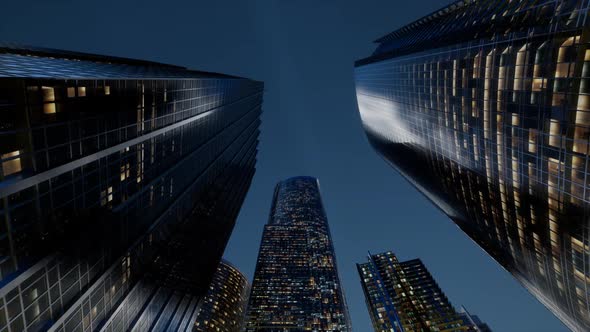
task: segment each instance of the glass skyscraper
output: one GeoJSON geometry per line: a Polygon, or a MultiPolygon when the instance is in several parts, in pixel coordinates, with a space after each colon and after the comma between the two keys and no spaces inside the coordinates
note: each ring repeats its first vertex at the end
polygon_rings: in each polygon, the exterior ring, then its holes
{"type": "Polygon", "coordinates": [[[367,305],[375,332],[433,331],[472,331],[487,332],[491,330],[475,316],[471,316],[465,309],[460,313],[456,311],[427,269],[419,259],[400,262],[391,251],[374,255],[369,254],[367,263],[357,264],[357,266],[367,305]]]}
{"type": "Polygon", "coordinates": [[[590,331],[590,242],[588,220],[590,213],[590,150],[590,22],[587,18],[589,1],[562,0],[524,1],[485,1],[463,0],[452,4],[403,27],[377,40],[378,47],[371,56],[356,62],[355,76],[358,105],[366,133],[373,147],[401,174],[446,214],[468,235],[505,268],[573,331],[590,331]]]}
{"type": "Polygon", "coordinates": [[[242,332],[249,292],[249,283],[246,277],[236,268],[226,261],[223,260],[219,265],[207,292],[198,309],[197,317],[193,331],[195,332],[199,331],[206,332],[210,331],[229,332],[242,332]]]}
{"type": "Polygon", "coordinates": [[[319,190],[319,181],[312,177],[294,177],[278,183],[275,189],[268,223],[264,228],[246,318],[246,331],[276,332],[291,331],[351,331],[350,322],[344,296],[338,274],[335,255],[327,220],[319,190]]]}
{"type": "Polygon", "coordinates": [[[463,319],[465,323],[470,324],[476,328],[477,328],[476,331],[483,332],[492,332],[488,325],[484,322],[482,322],[478,316],[470,314],[464,307],[461,307],[458,312],[461,318],[463,319]]]}
{"type": "Polygon", "coordinates": [[[127,331],[192,330],[198,302],[204,295],[219,262],[255,169],[263,87],[262,83],[238,77],[189,70],[181,67],[145,61],[39,48],[0,44],[0,331],[127,331]]]}

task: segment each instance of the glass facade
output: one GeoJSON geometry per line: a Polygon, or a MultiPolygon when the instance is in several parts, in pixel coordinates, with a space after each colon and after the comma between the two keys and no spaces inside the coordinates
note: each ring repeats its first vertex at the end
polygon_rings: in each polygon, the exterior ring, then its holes
{"type": "Polygon", "coordinates": [[[203,296],[217,266],[254,172],[256,158],[263,88],[262,83],[231,76],[189,70],[185,68],[146,61],[0,44],[0,331],[91,331],[158,330],[178,324],[178,330],[192,330],[198,300],[203,296]]]}
{"type": "Polygon", "coordinates": [[[465,317],[455,310],[430,273],[419,259],[400,262],[392,252],[387,252],[374,255],[369,254],[367,263],[357,264],[357,266],[367,305],[375,332],[434,331],[482,331],[475,324],[468,320],[469,314],[465,312],[465,317]]]}
{"type": "Polygon", "coordinates": [[[466,324],[470,324],[473,326],[476,331],[483,332],[492,332],[492,331],[487,324],[481,321],[477,315],[472,315],[463,307],[461,307],[458,312],[460,317],[462,318],[465,323],[466,324]]]}
{"type": "Polygon", "coordinates": [[[590,127],[590,23],[587,18],[589,1],[564,0],[538,1],[479,1],[467,0],[454,3],[377,40],[378,46],[373,55],[356,63],[355,77],[358,105],[366,133],[373,147],[401,174],[446,214],[468,235],[514,276],[573,331],[590,330],[590,246],[588,220],[590,209],[589,147],[590,127]]]}
{"type": "Polygon", "coordinates": [[[246,277],[236,268],[227,262],[223,260],[218,267],[211,283],[209,289],[198,310],[197,317],[193,331],[199,331],[206,332],[210,331],[231,332],[240,332],[242,331],[249,292],[249,283],[246,277]]]}
{"type": "Polygon", "coordinates": [[[268,224],[264,229],[246,317],[246,331],[282,332],[287,331],[351,331],[347,307],[338,274],[335,255],[327,220],[321,199],[318,180],[311,177],[294,177],[281,182],[276,186],[268,224]]]}

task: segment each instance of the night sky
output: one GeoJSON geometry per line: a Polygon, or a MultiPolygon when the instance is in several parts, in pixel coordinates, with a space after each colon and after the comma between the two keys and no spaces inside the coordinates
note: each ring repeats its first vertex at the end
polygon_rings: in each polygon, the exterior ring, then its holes
{"type": "Polygon", "coordinates": [[[151,60],[186,66],[195,69],[227,73],[264,81],[266,90],[260,149],[256,174],[225,255],[251,279],[253,275],[262,229],[267,220],[274,186],[278,181],[296,175],[311,175],[319,178],[354,330],[361,332],[372,330],[355,265],[365,260],[367,252],[394,251],[401,260],[421,258],[454,305],[462,305],[488,323],[495,332],[558,332],[567,330],[559,321],[440,212],[383,161],[370,147],[361,127],[354,91],[353,61],[369,55],[374,50],[373,40],[445,5],[450,1],[437,0],[401,1],[397,0],[367,1],[218,1],[146,1],[6,0],[1,6],[0,41],[151,60]]]}

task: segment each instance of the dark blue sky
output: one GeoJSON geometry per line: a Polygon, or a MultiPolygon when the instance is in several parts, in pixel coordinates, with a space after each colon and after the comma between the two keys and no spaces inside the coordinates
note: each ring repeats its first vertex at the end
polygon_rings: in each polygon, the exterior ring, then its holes
{"type": "Polygon", "coordinates": [[[146,59],[187,66],[192,68],[245,76],[265,82],[266,90],[258,170],[226,252],[226,257],[252,278],[262,229],[267,220],[273,188],[277,181],[295,175],[311,175],[319,178],[335,245],[341,277],[343,282],[355,331],[371,331],[370,323],[354,263],[364,261],[367,250],[374,252],[393,250],[402,260],[418,257],[422,259],[455,306],[463,305],[486,321],[497,332],[557,332],[568,330],[506,272],[384,162],[370,147],[361,128],[354,92],[353,61],[369,55],[374,47],[370,41],[449,3],[442,0],[401,1],[397,0],[335,1],[240,1],[139,1],[16,0],[3,2],[0,24],[0,40],[42,46],[146,59]]]}

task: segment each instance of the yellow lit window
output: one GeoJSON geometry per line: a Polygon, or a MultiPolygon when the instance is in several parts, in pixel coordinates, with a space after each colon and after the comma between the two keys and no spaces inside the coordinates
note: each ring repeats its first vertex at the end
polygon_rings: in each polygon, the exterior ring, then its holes
{"type": "Polygon", "coordinates": [[[110,86],[105,86],[104,89],[105,95],[110,95],[110,86]]]}
{"type": "Polygon", "coordinates": [[[126,165],[122,165],[120,168],[120,180],[122,181],[129,177],[130,175],[130,165],[128,162],[126,165]]]}
{"type": "Polygon", "coordinates": [[[580,36],[576,36],[569,38],[563,43],[559,49],[555,75],[556,78],[564,77],[568,77],[572,76],[573,71],[575,63],[569,61],[573,61],[568,54],[568,52],[573,45],[578,43],[580,36]]]}
{"type": "Polygon", "coordinates": [[[560,132],[560,126],[558,121],[554,119],[550,119],[550,133],[549,144],[552,146],[560,146],[561,137],[560,132]]]}
{"type": "Polygon", "coordinates": [[[2,168],[4,176],[6,176],[20,172],[22,170],[20,158],[15,158],[13,157],[18,157],[20,155],[20,151],[14,151],[6,154],[2,154],[1,157],[3,159],[13,158],[14,159],[7,160],[2,163],[2,168]]]}
{"type": "Polygon", "coordinates": [[[70,98],[74,98],[75,96],[75,87],[68,87],[67,90],[67,97],[70,98]]]}
{"type": "Polygon", "coordinates": [[[558,63],[556,66],[556,70],[555,77],[558,78],[568,77],[570,70],[570,64],[573,70],[573,65],[568,62],[569,63],[558,63]]]}
{"type": "Polygon", "coordinates": [[[525,65],[526,65],[525,61],[528,56],[528,47],[527,49],[528,44],[524,44],[519,50],[516,57],[516,62],[514,78],[514,83],[513,88],[515,91],[522,90],[523,79],[525,76],[525,65]]]}
{"type": "MultiPolygon", "coordinates": [[[[590,110],[590,96],[581,94],[578,97],[577,109],[580,110],[590,110]]],[[[584,124],[585,125],[589,123],[586,120],[585,123],[579,122],[576,118],[576,123],[580,124],[584,124]]]]}
{"type": "Polygon", "coordinates": [[[83,97],[86,96],[86,87],[78,87],[78,95],[79,97],[83,97]]]}
{"type": "Polygon", "coordinates": [[[546,84],[546,79],[544,78],[534,78],[533,80],[532,87],[532,91],[540,91],[545,88],[546,84]]]}
{"type": "Polygon", "coordinates": [[[513,126],[519,126],[520,122],[519,123],[519,118],[518,114],[514,113],[512,113],[512,116],[511,121],[513,126]]]}
{"type": "Polygon", "coordinates": [[[537,134],[537,130],[533,129],[529,129],[529,143],[528,148],[529,152],[534,153],[536,153],[536,146],[537,134]]]}
{"type": "Polygon", "coordinates": [[[56,108],[55,103],[51,102],[53,103],[47,103],[43,105],[43,110],[44,114],[51,114],[56,113],[56,108]]]}
{"type": "Polygon", "coordinates": [[[42,88],[43,100],[44,102],[48,102],[55,101],[55,93],[53,88],[52,87],[48,87],[44,86],[42,88]]]}

